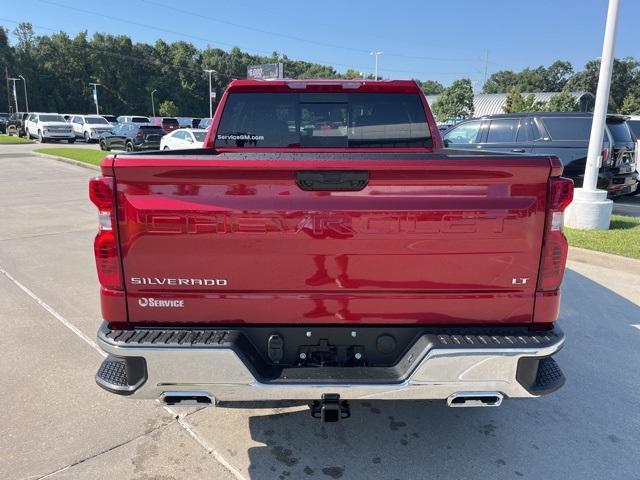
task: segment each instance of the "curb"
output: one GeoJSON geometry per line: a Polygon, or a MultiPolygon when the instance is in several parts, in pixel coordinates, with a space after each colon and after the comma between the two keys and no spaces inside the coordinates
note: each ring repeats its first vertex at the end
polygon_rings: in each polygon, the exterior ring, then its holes
{"type": "Polygon", "coordinates": [[[54,160],[73,165],[93,170],[100,171],[100,167],[98,166],[86,163],[80,161],[54,155],[37,152],[32,152],[32,154],[45,158],[53,159],[54,160]]]}
{"type": "Polygon", "coordinates": [[[640,260],[630,258],[617,255],[600,252],[576,247],[570,247],[569,250],[568,260],[576,262],[589,264],[616,270],[620,270],[629,273],[640,275],[640,260]]]}

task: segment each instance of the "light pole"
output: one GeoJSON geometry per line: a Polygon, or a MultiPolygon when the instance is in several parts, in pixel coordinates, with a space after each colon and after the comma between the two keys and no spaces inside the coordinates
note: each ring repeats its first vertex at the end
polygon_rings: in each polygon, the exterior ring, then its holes
{"type": "Polygon", "coordinates": [[[371,54],[369,55],[375,56],[375,80],[378,80],[378,57],[383,54],[383,51],[373,51],[369,53],[371,54]]]}
{"type": "Polygon", "coordinates": [[[607,199],[607,191],[597,189],[598,175],[602,160],[602,147],[610,89],[610,85],[614,61],[614,52],[619,5],[619,0],[609,0],[599,77],[594,111],[585,171],[582,188],[576,189],[574,195],[574,200],[567,210],[566,225],[575,228],[605,230],[609,228],[613,202],[607,199]]]}
{"type": "Polygon", "coordinates": [[[153,117],[157,116],[155,114],[154,94],[157,90],[158,89],[154,89],[151,93],[152,111],[153,117]]]}
{"type": "Polygon", "coordinates": [[[93,94],[94,102],[96,106],[96,114],[99,115],[99,107],[97,93],[97,86],[99,86],[102,84],[98,83],[89,83],[89,85],[92,85],[94,90],[93,89],[93,94]]]}
{"type": "Polygon", "coordinates": [[[212,74],[216,74],[217,76],[217,71],[216,71],[212,69],[205,69],[204,71],[208,73],[209,75],[209,96],[210,114],[210,118],[214,117],[213,116],[213,107],[212,86],[212,74]]]}
{"type": "Polygon", "coordinates": [[[17,96],[16,87],[16,83],[14,82],[21,80],[18,78],[9,78],[7,79],[13,82],[13,87],[12,87],[15,105],[16,110],[14,111],[18,112],[19,110],[17,96]]]}
{"type": "Polygon", "coordinates": [[[26,109],[27,114],[29,111],[28,99],[27,94],[26,80],[23,75],[19,75],[19,78],[21,78],[23,82],[25,99],[26,109]]]}

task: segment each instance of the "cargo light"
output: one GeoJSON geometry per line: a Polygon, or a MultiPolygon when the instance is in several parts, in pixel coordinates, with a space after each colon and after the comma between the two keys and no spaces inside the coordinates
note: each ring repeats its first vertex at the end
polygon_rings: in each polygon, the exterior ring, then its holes
{"type": "Polygon", "coordinates": [[[98,177],[90,180],[89,189],[90,200],[98,207],[99,229],[94,241],[94,251],[99,282],[105,288],[119,291],[123,288],[116,236],[113,227],[115,221],[113,177],[98,177]]]}
{"type": "Polygon", "coordinates": [[[564,211],[571,202],[573,198],[574,185],[572,180],[564,177],[551,177],[549,181],[549,192],[547,202],[547,213],[537,290],[542,291],[550,291],[557,290],[560,286],[563,278],[568,252],[568,243],[563,231],[564,211]]]}

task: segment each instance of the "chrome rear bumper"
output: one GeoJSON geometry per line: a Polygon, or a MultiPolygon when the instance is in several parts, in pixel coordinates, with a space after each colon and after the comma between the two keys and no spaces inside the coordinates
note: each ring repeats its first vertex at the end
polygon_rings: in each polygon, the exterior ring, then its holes
{"type": "Polygon", "coordinates": [[[326,375],[313,378],[316,371],[312,367],[296,368],[294,379],[285,372],[278,378],[261,378],[252,361],[252,356],[230,342],[198,343],[202,331],[191,331],[174,344],[161,341],[164,336],[151,330],[129,331],[124,336],[103,326],[98,333],[98,344],[109,356],[101,371],[120,369],[121,377],[100,373],[95,377],[99,385],[113,392],[141,399],[158,399],[168,392],[204,392],[216,403],[222,401],[259,401],[312,400],[320,398],[323,393],[339,394],[342,399],[448,399],[467,392],[496,392],[508,398],[532,398],[554,391],[562,385],[564,377],[550,357],[561,349],[565,337],[559,329],[527,335],[486,335],[482,333],[465,335],[448,335],[444,333],[424,333],[424,348],[407,352],[400,362],[406,369],[406,374],[390,380],[366,372],[366,366],[356,371],[366,374],[358,379],[345,379],[343,368],[338,375],[331,375],[331,368],[325,368],[326,375]],[[127,378],[126,368],[132,369],[131,364],[135,364],[136,378],[127,378]]]}

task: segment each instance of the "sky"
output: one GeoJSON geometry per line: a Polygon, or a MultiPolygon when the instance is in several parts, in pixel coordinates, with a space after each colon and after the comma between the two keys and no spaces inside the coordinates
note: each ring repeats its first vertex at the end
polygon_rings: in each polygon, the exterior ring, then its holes
{"type": "MultiPolygon", "coordinates": [[[[82,31],[129,35],[134,41],[152,43],[159,37],[166,41],[186,40],[203,49],[207,45],[228,50],[235,45],[250,53],[269,55],[273,50],[292,58],[332,65],[338,72],[350,68],[373,74],[375,58],[368,53],[374,50],[384,52],[379,58],[379,74],[386,78],[436,80],[447,85],[457,78],[468,77],[481,86],[487,74],[504,69],[515,70],[549,64],[558,59],[570,61],[578,71],[590,59],[600,57],[608,0],[413,0],[385,2],[335,0],[295,1],[235,0],[231,2],[190,0],[111,0],[100,2],[72,0],[33,0],[22,2],[0,0],[0,24],[12,32],[18,22],[31,22],[37,34],[49,34],[61,30],[73,35],[82,31]]],[[[621,0],[616,57],[635,56],[640,58],[640,0],[621,0]]]]}

